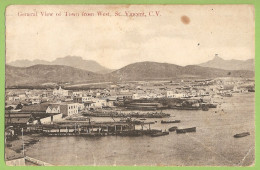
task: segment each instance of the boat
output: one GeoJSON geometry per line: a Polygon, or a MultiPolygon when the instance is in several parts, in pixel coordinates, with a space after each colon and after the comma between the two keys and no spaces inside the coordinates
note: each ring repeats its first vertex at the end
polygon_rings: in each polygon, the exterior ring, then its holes
{"type": "Polygon", "coordinates": [[[235,134],[234,136],[235,138],[239,138],[244,137],[250,135],[250,133],[248,132],[242,132],[244,133],[235,134]]]}
{"type": "Polygon", "coordinates": [[[162,120],[161,122],[162,124],[169,123],[180,123],[182,121],[178,120],[172,120],[166,121],[162,120]]]}
{"type": "Polygon", "coordinates": [[[167,135],[169,135],[169,132],[158,132],[153,134],[152,133],[151,137],[157,137],[167,135]]]}
{"type": "Polygon", "coordinates": [[[177,127],[178,126],[174,126],[168,129],[170,133],[171,132],[176,131],[177,127]]]}
{"type": "Polygon", "coordinates": [[[144,134],[139,131],[134,131],[136,130],[133,131],[125,131],[117,132],[116,135],[121,136],[141,136],[144,134]]]}
{"type": "Polygon", "coordinates": [[[177,134],[182,133],[195,132],[196,132],[196,127],[191,127],[191,128],[177,129],[176,128],[176,132],[177,134]]]}
{"type": "Polygon", "coordinates": [[[202,110],[204,111],[208,111],[209,109],[209,107],[207,106],[202,106],[202,110]]]}
{"type": "Polygon", "coordinates": [[[217,108],[218,103],[210,103],[209,106],[209,108],[217,108]]]}

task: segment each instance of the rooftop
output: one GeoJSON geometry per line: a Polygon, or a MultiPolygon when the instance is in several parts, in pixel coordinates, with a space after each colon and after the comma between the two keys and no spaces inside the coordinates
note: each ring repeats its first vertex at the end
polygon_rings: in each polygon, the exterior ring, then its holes
{"type": "Polygon", "coordinates": [[[47,109],[49,105],[49,103],[46,103],[42,104],[35,104],[27,106],[25,106],[20,110],[23,112],[46,112],[47,109]]]}

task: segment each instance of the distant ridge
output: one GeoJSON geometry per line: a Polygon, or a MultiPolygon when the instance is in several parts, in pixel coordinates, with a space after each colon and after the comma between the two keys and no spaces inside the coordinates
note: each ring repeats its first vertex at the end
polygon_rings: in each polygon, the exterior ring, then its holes
{"type": "Polygon", "coordinates": [[[250,78],[254,77],[254,72],[246,70],[225,70],[213,68],[191,65],[183,67],[174,64],[151,62],[141,62],[128,65],[111,73],[104,74],[100,74],[68,66],[56,65],[36,65],[28,67],[17,67],[6,65],[6,87],[24,85],[40,85],[48,83],[64,83],[68,82],[72,84],[75,84],[83,82],[104,82],[108,81],[112,82],[129,81],[152,80],[172,80],[178,78],[183,78],[181,79],[190,78],[206,78],[229,77],[239,77],[250,78]]]}
{"type": "Polygon", "coordinates": [[[99,81],[103,81],[103,75],[80,69],[77,69],[69,66],[53,65],[36,65],[28,67],[17,67],[6,65],[6,87],[13,86],[28,85],[32,86],[36,85],[40,85],[48,83],[68,83],[66,82],[73,83],[88,81],[93,81],[97,82],[99,81]]]}
{"type": "Polygon", "coordinates": [[[215,68],[223,69],[228,70],[249,70],[254,71],[255,69],[254,63],[254,59],[242,60],[233,60],[235,59],[229,60],[225,60],[220,57],[217,54],[213,59],[207,62],[199,64],[199,66],[215,68]]]}
{"type": "Polygon", "coordinates": [[[32,60],[34,61],[26,60],[18,60],[8,63],[7,64],[11,66],[20,67],[28,67],[36,65],[61,65],[70,66],[76,68],[98,73],[103,74],[108,73],[114,71],[112,70],[100,65],[100,64],[95,61],[91,60],[85,60],[81,57],[75,56],[65,56],[67,57],[59,58],[58,58],[51,62],[43,60],[32,60]]]}
{"type": "Polygon", "coordinates": [[[139,80],[158,79],[156,80],[163,79],[186,78],[190,77],[199,78],[206,78],[227,77],[253,77],[254,75],[255,74],[251,71],[243,70],[234,70],[236,71],[228,70],[224,70],[220,69],[203,67],[194,65],[182,66],[177,65],[173,64],[164,63],[150,62],[138,62],[140,63],[136,63],[128,65],[124,67],[109,74],[112,78],[115,78],[119,80],[139,80]]]}

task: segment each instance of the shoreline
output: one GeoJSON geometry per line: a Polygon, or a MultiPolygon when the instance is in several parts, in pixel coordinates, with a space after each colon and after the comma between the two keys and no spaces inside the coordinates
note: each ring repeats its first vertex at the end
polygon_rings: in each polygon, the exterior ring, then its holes
{"type": "Polygon", "coordinates": [[[23,149],[23,143],[24,143],[25,152],[27,148],[30,147],[36,143],[40,141],[38,137],[42,136],[39,134],[32,134],[30,135],[24,135],[23,137],[23,141],[22,140],[22,136],[18,136],[18,138],[10,141],[6,141],[5,146],[5,147],[10,149],[16,152],[17,153],[22,153],[23,149]]]}

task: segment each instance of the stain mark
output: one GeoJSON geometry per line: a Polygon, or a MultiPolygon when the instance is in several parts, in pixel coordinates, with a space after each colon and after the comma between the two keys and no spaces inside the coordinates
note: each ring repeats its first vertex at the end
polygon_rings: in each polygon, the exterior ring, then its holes
{"type": "Polygon", "coordinates": [[[198,43],[198,46],[200,46],[200,43],[198,43]]]}
{"type": "Polygon", "coordinates": [[[190,18],[189,17],[184,15],[184,16],[181,17],[181,21],[185,24],[189,24],[190,22],[190,18]]]}

